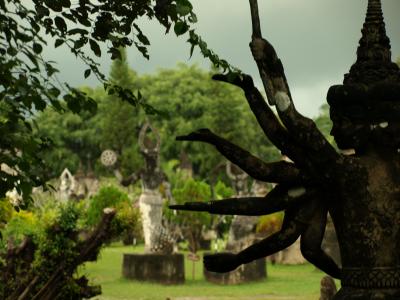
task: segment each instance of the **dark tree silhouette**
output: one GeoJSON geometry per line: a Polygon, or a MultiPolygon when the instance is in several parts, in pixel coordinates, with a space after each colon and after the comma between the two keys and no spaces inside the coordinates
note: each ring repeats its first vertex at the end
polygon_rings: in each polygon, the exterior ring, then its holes
{"type": "Polygon", "coordinates": [[[369,0],[367,13],[357,53],[357,60],[345,76],[343,85],[334,86],[329,89],[328,100],[333,127],[332,134],[340,150],[353,150],[339,153],[328,143],[312,121],[298,113],[293,102],[282,64],[271,44],[261,36],[256,0],[250,0],[253,29],[253,36],[250,45],[261,76],[269,103],[276,106],[279,119],[268,106],[248,75],[239,76],[233,79],[223,75],[216,75],[213,79],[234,84],[243,90],[249,105],[266,135],[276,147],[291,159],[293,163],[282,162],[266,163],[237,146],[219,137],[206,128],[176,139],[181,140],[205,142],[215,146],[220,153],[258,180],[277,183],[273,191],[263,198],[242,198],[213,201],[206,203],[189,202],[171,208],[204,211],[220,214],[259,215],[285,210],[285,217],[281,231],[245,249],[237,254],[217,254],[204,257],[204,262],[207,269],[218,272],[230,271],[240,265],[288,247],[301,235],[301,250],[306,259],[330,275],[341,279],[342,287],[334,299],[400,299],[400,185],[400,68],[391,61],[390,42],[386,34],[380,0],[369,0]],[[328,210],[332,217],[338,237],[342,262],[342,270],[320,249],[328,210]]]}

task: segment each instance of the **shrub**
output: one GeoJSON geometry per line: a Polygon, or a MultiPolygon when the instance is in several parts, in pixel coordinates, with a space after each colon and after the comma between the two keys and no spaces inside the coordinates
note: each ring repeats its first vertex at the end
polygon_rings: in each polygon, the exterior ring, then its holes
{"type": "Polygon", "coordinates": [[[101,188],[96,195],[95,195],[89,200],[90,202],[87,212],[87,225],[92,226],[98,223],[101,218],[102,213],[105,208],[109,207],[116,208],[123,203],[127,203],[130,204],[131,202],[127,194],[117,188],[113,186],[107,186],[101,188]]]}
{"type": "Polygon", "coordinates": [[[272,214],[260,217],[257,225],[256,232],[261,234],[265,236],[268,236],[274,233],[279,231],[281,227],[284,215],[284,213],[282,212],[278,212],[272,214]]]}
{"type": "Polygon", "coordinates": [[[21,243],[25,236],[31,237],[36,240],[43,228],[38,220],[36,215],[31,212],[23,210],[18,211],[20,212],[14,211],[12,212],[12,216],[11,218],[2,231],[2,235],[5,242],[10,240],[16,245],[21,243]]]}
{"type": "Polygon", "coordinates": [[[93,226],[99,222],[104,208],[112,207],[118,211],[116,217],[112,222],[111,229],[113,237],[126,237],[126,235],[133,234],[136,238],[140,238],[142,234],[141,229],[140,214],[139,209],[133,206],[127,194],[115,187],[111,186],[107,186],[100,189],[98,193],[89,200],[90,202],[87,212],[86,224],[89,226],[93,226]]]}
{"type": "Polygon", "coordinates": [[[14,213],[3,231],[3,236],[14,243],[6,245],[8,249],[0,249],[0,273],[2,277],[0,281],[0,299],[4,299],[12,294],[15,299],[24,291],[26,299],[61,299],[59,300],[89,298],[100,293],[100,288],[89,286],[86,277],[74,278],[77,267],[87,261],[96,260],[101,245],[110,239],[110,222],[115,214],[112,212],[105,216],[100,226],[96,227],[88,239],[83,240],[79,238],[80,233],[78,224],[83,212],[81,204],[73,202],[52,207],[47,211],[44,207],[34,212],[22,210],[14,213]],[[25,236],[31,237],[26,240],[25,236]]]}
{"type": "Polygon", "coordinates": [[[4,229],[5,224],[11,219],[13,211],[14,211],[13,207],[9,199],[7,198],[0,198],[0,231],[3,227],[4,229]]]}
{"type": "MultiPolygon", "coordinates": [[[[203,212],[178,211],[176,214],[169,214],[170,217],[181,226],[184,235],[189,244],[189,250],[192,252],[196,252],[199,248],[199,244],[203,230],[210,229],[212,219],[209,213],[203,212]]],[[[210,201],[211,195],[210,187],[207,183],[190,178],[188,178],[185,182],[182,188],[177,188],[173,190],[173,195],[177,205],[189,201],[203,202],[210,201]]]]}

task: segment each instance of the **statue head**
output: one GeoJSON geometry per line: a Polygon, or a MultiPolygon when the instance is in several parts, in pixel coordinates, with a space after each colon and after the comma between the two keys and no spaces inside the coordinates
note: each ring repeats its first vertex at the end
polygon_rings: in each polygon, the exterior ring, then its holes
{"type": "Polygon", "coordinates": [[[330,106],[330,115],[333,122],[332,134],[337,144],[340,149],[348,149],[352,148],[359,152],[364,150],[370,144],[380,147],[391,147],[396,149],[400,148],[400,137],[396,136],[395,131],[400,127],[400,71],[398,66],[391,61],[390,41],[386,34],[385,25],[383,18],[381,0],[369,0],[367,12],[357,53],[357,59],[351,68],[348,74],[345,74],[343,84],[333,86],[329,89],[327,99],[330,106]]]}
{"type": "Polygon", "coordinates": [[[141,152],[145,159],[146,163],[146,168],[150,170],[156,169],[158,166],[159,155],[160,149],[160,137],[157,130],[147,121],[142,127],[139,134],[139,144],[141,152]]]}

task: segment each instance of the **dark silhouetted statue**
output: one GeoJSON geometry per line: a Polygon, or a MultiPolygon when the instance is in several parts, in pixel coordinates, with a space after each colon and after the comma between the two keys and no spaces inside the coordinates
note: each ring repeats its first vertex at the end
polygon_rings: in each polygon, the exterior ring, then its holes
{"type": "Polygon", "coordinates": [[[312,120],[300,115],[295,108],[281,62],[271,44],[261,36],[256,0],[250,0],[253,29],[253,38],[250,46],[261,76],[269,103],[275,105],[281,122],[266,103],[249,75],[242,74],[238,76],[214,75],[214,79],[234,84],[243,90],[249,105],[266,135],[273,144],[293,161],[266,163],[241,148],[205,129],[176,138],[180,140],[206,142],[216,147],[219,152],[254,178],[261,181],[277,183],[276,187],[264,197],[233,198],[205,203],[188,203],[172,208],[203,211],[215,214],[262,215],[284,210],[285,215],[281,231],[237,253],[211,255],[204,258],[205,268],[218,272],[227,272],[240,265],[271,254],[290,245],[300,236],[302,253],[307,260],[333,277],[341,279],[341,288],[333,299],[400,299],[400,74],[399,67],[391,61],[390,41],[386,35],[380,0],[369,0],[367,13],[357,53],[357,60],[345,76],[343,84],[329,88],[327,99],[333,124],[332,134],[340,150],[352,150],[338,153],[327,141],[317,128],[312,120]],[[342,270],[320,249],[328,211],[332,218],[339,242],[342,265],[342,270]]]}

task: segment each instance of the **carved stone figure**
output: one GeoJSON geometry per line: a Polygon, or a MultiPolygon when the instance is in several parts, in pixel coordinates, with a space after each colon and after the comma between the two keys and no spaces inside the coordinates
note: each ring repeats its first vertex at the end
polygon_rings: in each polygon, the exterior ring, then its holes
{"type": "Polygon", "coordinates": [[[189,203],[171,208],[204,211],[219,214],[263,215],[284,209],[285,215],[281,231],[237,253],[216,254],[205,257],[204,262],[206,269],[218,272],[226,272],[234,269],[240,265],[286,248],[300,237],[301,251],[306,259],[328,274],[341,280],[341,288],[335,296],[334,300],[377,299],[400,299],[400,150],[400,68],[391,61],[390,43],[386,34],[380,0],[369,0],[367,13],[357,53],[357,60],[345,76],[343,84],[331,87],[327,95],[333,127],[331,133],[340,149],[352,151],[338,152],[320,133],[313,121],[299,114],[294,105],[282,63],[272,45],[261,36],[256,0],[250,0],[253,29],[253,39],[250,45],[270,104],[276,106],[279,121],[255,86],[251,77],[245,74],[238,76],[214,75],[214,79],[234,84],[242,89],[250,106],[265,134],[293,163],[285,162],[265,163],[243,149],[205,129],[177,138],[179,140],[200,141],[212,144],[227,158],[256,179],[279,184],[265,197],[234,198],[204,203],[189,203]],[[342,269],[321,248],[328,211],[332,218],[340,247],[342,269]]]}
{"type": "Polygon", "coordinates": [[[65,202],[69,200],[74,191],[76,186],[76,182],[74,177],[68,169],[69,168],[65,168],[61,174],[60,177],[60,183],[58,191],[58,198],[61,202],[65,202]]]}
{"type": "MultiPolygon", "coordinates": [[[[255,228],[257,223],[258,217],[250,216],[235,215],[232,220],[229,232],[226,248],[227,251],[237,251],[249,245],[253,242],[254,238],[255,228]]],[[[237,197],[245,197],[249,195],[248,182],[248,175],[238,167],[234,165],[228,161],[226,165],[226,172],[231,182],[234,189],[237,197]]]]}
{"type": "MultiPolygon", "coordinates": [[[[142,193],[139,199],[139,206],[142,218],[143,232],[145,243],[145,252],[158,252],[161,248],[158,239],[159,235],[157,231],[162,227],[162,212],[163,200],[158,186],[167,178],[160,168],[159,160],[160,142],[160,138],[156,129],[147,121],[142,127],[139,134],[139,144],[141,153],[145,161],[145,167],[125,178],[115,169],[115,173],[122,185],[127,186],[141,179],[142,189],[142,193]],[[149,134],[153,135],[153,139],[149,134]]],[[[114,165],[116,161],[109,152],[104,158],[110,166],[114,165]]]]}
{"type": "Polygon", "coordinates": [[[333,300],[334,297],[337,292],[337,290],[335,282],[332,277],[328,276],[324,276],[321,280],[320,287],[320,296],[319,300],[333,300]]]}

